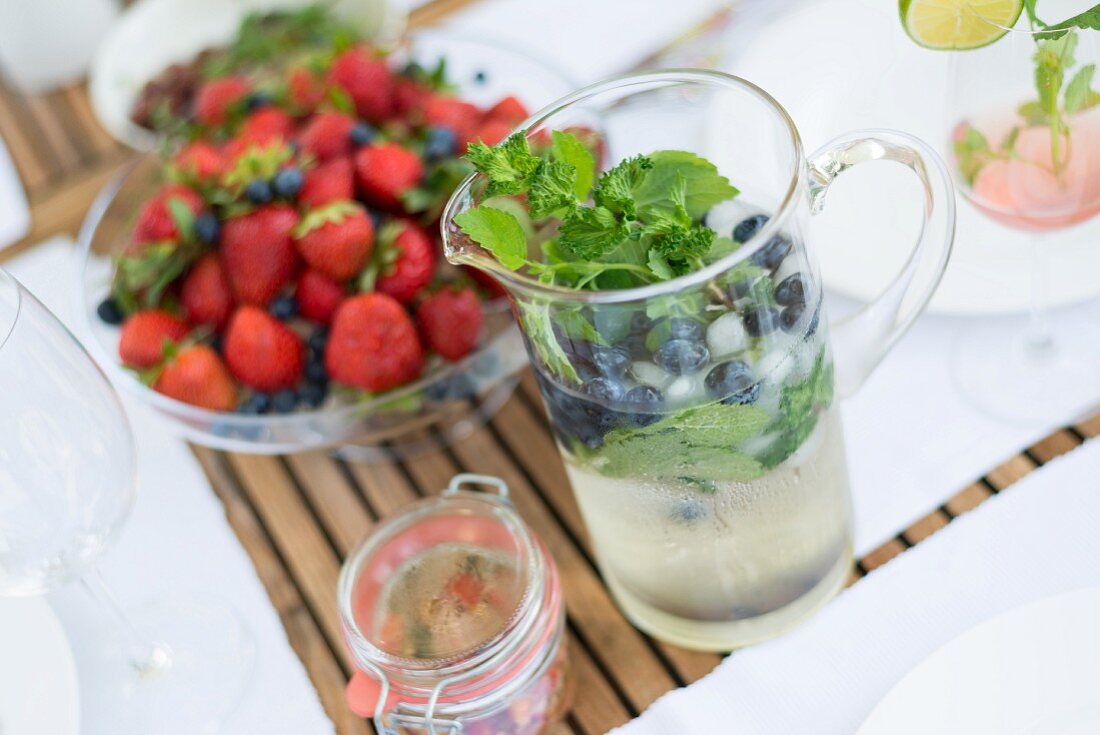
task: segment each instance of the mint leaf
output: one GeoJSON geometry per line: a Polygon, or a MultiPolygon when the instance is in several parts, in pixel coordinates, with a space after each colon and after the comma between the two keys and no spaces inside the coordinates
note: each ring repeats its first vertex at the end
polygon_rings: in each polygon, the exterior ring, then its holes
{"type": "Polygon", "coordinates": [[[192,241],[195,237],[194,227],[195,225],[195,218],[194,214],[188,205],[179,197],[171,196],[167,202],[167,208],[172,219],[182,240],[187,241],[192,241]]]}
{"type": "Polygon", "coordinates": [[[779,415],[770,430],[780,431],[779,437],[757,458],[768,468],[776,466],[795,452],[816,428],[819,415],[829,407],[833,400],[833,365],[825,363],[825,353],[824,348],[818,355],[810,375],[802,382],[782,388],[779,415]]]}
{"type": "Polygon", "coordinates": [[[479,142],[470,144],[464,157],[490,180],[485,195],[494,196],[502,194],[511,195],[526,193],[532,178],[542,160],[531,153],[529,144],[522,132],[514,134],[496,146],[489,146],[479,142]]]}
{"type": "Polygon", "coordinates": [[[704,259],[707,263],[711,263],[721,259],[731,254],[740,248],[741,244],[726,236],[719,236],[714,238],[709,251],[706,255],[704,259]]]}
{"type": "Polygon", "coordinates": [[[651,249],[648,253],[648,266],[655,275],[664,280],[672,279],[675,275],[673,270],[666,257],[656,249],[651,249]]]}
{"type": "Polygon", "coordinates": [[[692,218],[699,219],[717,204],[735,197],[739,192],[737,188],[731,185],[728,179],[720,174],[715,165],[691,152],[670,150],[662,150],[649,155],[653,165],[639,186],[634,191],[634,199],[638,207],[649,206],[672,209],[676,206],[669,199],[668,195],[679,175],[685,179],[685,209],[692,218]]]}
{"type": "Polygon", "coordinates": [[[1039,105],[1049,114],[1057,114],[1058,98],[1064,79],[1065,70],[1074,64],[1074,54],[1077,43],[1077,34],[1070,33],[1057,38],[1039,43],[1034,58],[1036,64],[1035,75],[1035,82],[1039,97],[1039,105]]]}
{"type": "Polygon", "coordinates": [[[517,299],[515,303],[519,310],[519,316],[524,328],[528,344],[536,352],[551,375],[565,381],[576,383],[579,379],[576,371],[555,335],[549,307],[546,303],[522,301],[517,299]]]}
{"type": "Polygon", "coordinates": [[[507,269],[516,270],[527,264],[527,239],[522,226],[515,216],[496,208],[483,206],[470,209],[455,216],[455,222],[467,236],[494,255],[507,269]]]}
{"type": "Polygon", "coordinates": [[[595,178],[595,161],[590,151],[572,134],[554,130],[552,134],[552,154],[555,160],[572,166],[575,170],[574,190],[577,200],[583,201],[587,199],[595,178]]]}
{"type": "Polygon", "coordinates": [[[581,311],[579,307],[569,307],[553,311],[553,321],[566,336],[575,340],[581,340],[600,345],[608,345],[603,336],[581,311]]]}
{"type": "Polygon", "coordinates": [[[528,204],[531,217],[536,218],[546,217],[558,210],[575,208],[577,203],[575,191],[577,175],[576,169],[569,163],[542,161],[531,181],[528,193],[528,204]]]}
{"type": "Polygon", "coordinates": [[[1047,120],[1047,114],[1038,101],[1030,101],[1020,105],[1017,109],[1017,114],[1029,125],[1033,126],[1046,124],[1047,120]]]}
{"type": "Polygon", "coordinates": [[[1039,20],[1036,14],[1036,0],[1024,0],[1024,7],[1032,27],[1045,27],[1046,24],[1039,20]]]}
{"type": "Polygon", "coordinates": [[[618,214],[622,214],[632,220],[636,214],[635,190],[641,186],[653,164],[652,160],[645,156],[636,156],[632,158],[625,159],[601,176],[594,192],[594,198],[597,205],[618,214]]]}
{"type": "Polygon", "coordinates": [[[617,245],[629,235],[629,229],[618,220],[612,211],[602,206],[592,208],[584,207],[576,209],[559,227],[557,245],[576,258],[591,261],[597,260],[613,251],[617,245]]]}
{"type": "MultiPolygon", "coordinates": [[[[1061,22],[1046,26],[1046,30],[1036,35],[1037,39],[1055,39],[1062,38],[1073,29],[1100,30],[1100,3],[1073,17],[1061,22]]],[[[1044,25],[1034,17],[1034,6],[1035,0],[1025,0],[1025,8],[1028,8],[1029,17],[1035,20],[1040,25],[1044,25]]]]}
{"type": "Polygon", "coordinates": [[[1100,103],[1100,94],[1091,89],[1092,79],[1095,73],[1096,68],[1095,64],[1087,64],[1079,69],[1066,86],[1064,97],[1064,107],[1067,114],[1072,115],[1082,110],[1100,103]]]}
{"type": "Polygon", "coordinates": [[[986,138],[976,127],[968,126],[962,138],[954,143],[954,150],[959,170],[966,179],[969,184],[973,185],[975,178],[980,171],[993,157],[993,153],[986,138]]]}
{"type": "Polygon", "coordinates": [[[501,210],[514,216],[519,223],[528,241],[535,236],[535,229],[526,206],[520,201],[514,198],[501,196],[486,199],[481,202],[479,207],[487,207],[501,210]]]}

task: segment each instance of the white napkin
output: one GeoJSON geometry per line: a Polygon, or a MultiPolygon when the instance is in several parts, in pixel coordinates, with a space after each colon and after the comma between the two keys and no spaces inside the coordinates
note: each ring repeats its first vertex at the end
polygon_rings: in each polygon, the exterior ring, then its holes
{"type": "Polygon", "coordinates": [[[0,138],[0,250],[20,239],[26,234],[30,223],[30,214],[26,198],[16,169],[2,138],[0,138]]]}
{"type": "Polygon", "coordinates": [[[978,623],[1004,611],[1050,595],[1100,583],[1100,498],[1096,479],[1100,474],[1100,441],[1093,441],[1046,465],[890,563],[868,575],[803,626],[776,640],[733,654],[703,680],[662,697],[639,718],[614,731],[618,735],[666,735],[670,733],[699,733],[851,735],[898,680],[938,647],[978,623]]]}
{"type": "MultiPolygon", "coordinates": [[[[321,735],[334,731],[300,662],[289,645],[283,627],[249,559],[225,519],[224,510],[210,488],[203,471],[185,443],[169,434],[154,418],[123,396],[131,422],[136,448],[139,485],[134,511],[124,526],[116,545],[104,556],[101,567],[105,578],[125,608],[173,591],[193,592],[200,600],[205,593],[231,605],[248,627],[256,643],[256,660],[252,683],[227,732],[297,735],[321,735]]],[[[55,238],[6,263],[5,267],[65,322],[73,326],[73,300],[69,289],[75,265],[71,240],[55,238]]],[[[97,687],[106,684],[83,674],[82,653],[95,643],[94,632],[112,622],[84,591],[73,585],[52,595],[51,602],[67,630],[81,674],[81,698],[86,708],[97,702],[97,687]]],[[[85,727],[84,735],[153,735],[148,733],[121,733],[114,729],[94,732],[85,727]]]]}

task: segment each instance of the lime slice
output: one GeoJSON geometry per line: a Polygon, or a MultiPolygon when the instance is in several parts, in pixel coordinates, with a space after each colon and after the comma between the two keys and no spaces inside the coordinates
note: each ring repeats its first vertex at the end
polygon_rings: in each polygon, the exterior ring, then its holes
{"type": "Polygon", "coordinates": [[[1023,0],[899,0],[900,17],[906,33],[918,44],[928,48],[942,50],[962,50],[978,48],[990,44],[1004,36],[1015,24],[1023,8],[1023,0]]]}

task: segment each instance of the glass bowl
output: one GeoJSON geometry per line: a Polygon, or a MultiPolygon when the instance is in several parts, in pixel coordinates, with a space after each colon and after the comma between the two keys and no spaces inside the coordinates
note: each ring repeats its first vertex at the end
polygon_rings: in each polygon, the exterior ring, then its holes
{"type": "MultiPolygon", "coordinates": [[[[502,298],[484,302],[485,324],[481,346],[459,362],[432,361],[418,381],[366,400],[352,400],[334,391],[320,408],[285,414],[250,415],[206,410],[167,397],[142,384],[118,359],[119,328],[102,322],[96,315],[97,305],[109,294],[114,258],[126,244],[140,205],[160,183],[160,159],[152,153],[137,157],[99,195],[85,219],[79,237],[82,253],[78,284],[78,311],[91,336],[89,348],[121,390],[135,397],[186,439],[201,445],[229,451],[264,454],[281,454],[326,447],[340,447],[342,456],[358,460],[407,456],[460,438],[488,420],[509,397],[527,360],[523,342],[513,322],[508,302],[502,298]]],[[[511,93],[533,111],[576,86],[556,70],[526,54],[474,39],[432,31],[409,36],[395,53],[395,63],[414,60],[429,68],[445,55],[449,77],[462,98],[483,106],[511,93]]]]}

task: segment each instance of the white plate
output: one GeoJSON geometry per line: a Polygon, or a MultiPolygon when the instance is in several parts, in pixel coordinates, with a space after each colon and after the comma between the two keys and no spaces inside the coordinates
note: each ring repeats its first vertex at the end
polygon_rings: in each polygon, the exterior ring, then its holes
{"type": "Polygon", "coordinates": [[[58,620],[46,602],[37,598],[0,598],[0,735],[77,735],[79,727],[79,699],[76,669],[67,638],[58,620]]]}
{"type": "Polygon", "coordinates": [[[857,735],[1095,735],[1100,732],[1100,588],[1086,588],[1035,602],[979,624],[933,653],[898,683],[864,722],[857,735]]]}
{"type": "MultiPolygon", "coordinates": [[[[802,3],[752,33],[734,28],[728,70],[765,88],[791,113],[809,153],[842,132],[867,127],[890,127],[912,133],[942,150],[949,125],[945,103],[949,54],[920,49],[902,32],[894,0],[830,0],[826,2],[802,3]]],[[[911,244],[914,188],[904,175],[869,171],[841,177],[826,203],[825,223],[815,223],[815,244],[828,288],[865,302],[875,297],[900,265],[911,244]]],[[[981,315],[1026,311],[1031,269],[1028,236],[992,222],[960,200],[956,246],[950,266],[928,310],[941,313],[981,315]]],[[[1055,306],[1074,303],[1100,296],[1100,217],[1054,237],[1049,250],[1053,277],[1050,299],[1055,306]]]]}

